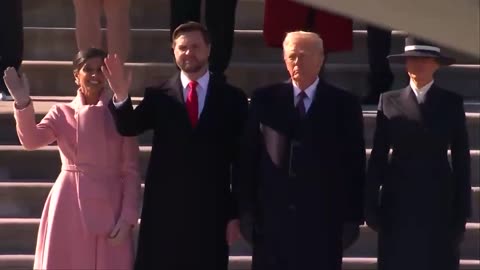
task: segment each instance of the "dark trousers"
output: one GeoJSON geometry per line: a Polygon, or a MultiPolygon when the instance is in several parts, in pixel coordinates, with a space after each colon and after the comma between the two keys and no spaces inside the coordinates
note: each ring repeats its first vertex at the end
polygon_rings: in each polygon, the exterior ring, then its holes
{"type": "MultiPolygon", "coordinates": [[[[23,55],[23,29],[22,6],[22,0],[1,0],[0,3],[0,71],[1,77],[3,77],[3,73],[6,68],[12,66],[18,70],[21,64],[23,55]]],[[[0,92],[8,93],[5,85],[3,79],[0,79],[0,92]]]]}
{"type": "MultiPolygon", "coordinates": [[[[229,64],[232,53],[233,42],[235,22],[235,13],[237,0],[206,0],[205,5],[205,18],[206,26],[209,32],[211,40],[211,49],[209,62],[210,66],[209,68],[212,73],[223,76],[229,64]]],[[[171,33],[181,24],[190,21],[200,22],[201,0],[170,0],[171,10],[171,21],[170,23],[171,33]]]]}
{"type": "Polygon", "coordinates": [[[369,65],[370,68],[368,77],[369,87],[369,92],[365,100],[368,103],[377,104],[380,94],[387,91],[391,88],[394,79],[387,57],[389,55],[391,47],[391,31],[373,26],[367,26],[367,41],[369,65]]]}

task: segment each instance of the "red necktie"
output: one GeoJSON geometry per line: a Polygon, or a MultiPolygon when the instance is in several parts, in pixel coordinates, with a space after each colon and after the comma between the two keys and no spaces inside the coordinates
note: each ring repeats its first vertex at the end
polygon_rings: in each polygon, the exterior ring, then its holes
{"type": "Polygon", "coordinates": [[[186,106],[189,118],[193,127],[195,127],[197,123],[198,119],[198,98],[196,88],[198,84],[196,81],[190,81],[188,85],[190,89],[189,93],[188,94],[186,102],[186,106]]]}

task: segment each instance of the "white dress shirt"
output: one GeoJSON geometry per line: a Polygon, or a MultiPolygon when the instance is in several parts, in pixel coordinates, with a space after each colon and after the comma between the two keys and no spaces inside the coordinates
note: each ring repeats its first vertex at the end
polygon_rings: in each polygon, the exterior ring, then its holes
{"type": "Polygon", "coordinates": [[[434,82],[434,80],[433,80],[429,83],[419,89],[413,82],[414,81],[410,80],[410,86],[412,89],[415,95],[416,95],[417,101],[420,104],[424,102],[425,102],[425,98],[428,91],[430,89],[434,82]]]}
{"type": "MultiPolygon", "coordinates": [[[[308,111],[313,101],[317,88],[319,81],[318,77],[311,85],[304,90],[304,91],[306,95],[303,100],[305,108],[305,112],[309,112],[308,111]]],[[[302,91],[296,84],[296,83],[292,81],[294,92],[294,106],[296,106],[299,101],[299,96],[298,96],[302,91]]]]}
{"type": "MultiPolygon", "coordinates": [[[[207,72],[197,80],[198,85],[197,85],[196,89],[198,98],[198,117],[199,117],[204,107],[210,76],[208,69],[207,72]]],[[[180,75],[181,82],[183,87],[183,94],[184,102],[186,102],[190,89],[188,85],[191,80],[187,77],[185,73],[182,71],[180,75]]]]}
{"type": "MultiPolygon", "coordinates": [[[[206,96],[210,77],[209,71],[207,69],[207,72],[197,80],[198,84],[196,88],[198,100],[198,111],[199,117],[203,110],[205,103],[206,96]]],[[[188,85],[190,81],[186,74],[182,71],[180,75],[180,78],[183,89],[183,96],[184,102],[186,102],[190,89],[188,85]]],[[[126,99],[122,101],[115,101],[113,102],[114,106],[118,108],[120,106],[125,102],[126,102],[126,99]]]]}

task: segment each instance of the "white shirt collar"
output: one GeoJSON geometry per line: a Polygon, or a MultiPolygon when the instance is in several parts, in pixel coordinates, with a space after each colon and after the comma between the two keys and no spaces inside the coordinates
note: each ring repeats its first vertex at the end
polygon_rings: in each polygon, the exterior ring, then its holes
{"type": "MultiPolygon", "coordinates": [[[[207,70],[204,75],[201,76],[197,81],[197,82],[201,88],[201,89],[198,90],[206,90],[208,87],[209,80],[210,78],[210,74],[208,70],[207,70]]],[[[180,77],[183,88],[185,89],[187,88],[190,81],[191,81],[183,71],[181,71],[180,77]]]]}
{"type": "MultiPolygon", "coordinates": [[[[317,78],[311,85],[304,90],[305,94],[306,93],[309,100],[313,100],[319,82],[319,78],[317,78]]],[[[302,93],[302,91],[294,81],[292,81],[294,92],[294,97],[296,98],[301,91],[302,93]]]]}
{"type": "Polygon", "coordinates": [[[420,89],[416,87],[416,86],[411,79],[410,82],[410,86],[412,89],[417,98],[418,102],[420,103],[424,102],[425,97],[429,89],[430,89],[434,82],[434,80],[422,87],[420,89]]]}

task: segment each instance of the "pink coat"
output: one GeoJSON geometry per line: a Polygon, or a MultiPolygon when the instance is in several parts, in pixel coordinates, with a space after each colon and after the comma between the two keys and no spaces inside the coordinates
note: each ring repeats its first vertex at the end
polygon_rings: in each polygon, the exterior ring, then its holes
{"type": "Polygon", "coordinates": [[[138,172],[138,146],[135,138],[122,136],[118,134],[108,108],[109,96],[105,91],[97,105],[85,105],[83,95],[79,92],[71,103],[54,105],[39,124],[35,123],[33,104],[22,110],[15,109],[18,136],[25,149],[36,149],[56,141],[58,145],[62,164],[61,171],[47,199],[41,218],[35,257],[35,269],[131,269],[133,261],[133,249],[132,236],[119,246],[112,246],[106,238],[118,220],[122,220],[132,225],[137,225],[141,182],[138,172]]]}

